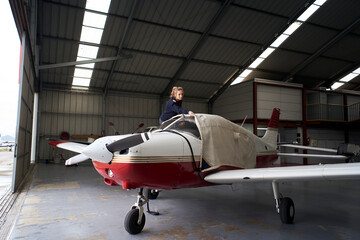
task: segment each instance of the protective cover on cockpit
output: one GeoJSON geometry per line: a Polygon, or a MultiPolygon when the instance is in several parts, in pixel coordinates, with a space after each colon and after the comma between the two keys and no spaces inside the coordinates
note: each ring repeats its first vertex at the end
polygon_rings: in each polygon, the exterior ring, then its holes
{"type": "Polygon", "coordinates": [[[256,164],[256,157],[255,140],[253,134],[240,126],[227,120],[224,118],[216,115],[202,114],[196,114],[195,117],[197,125],[199,129],[202,141],[202,157],[211,167],[202,171],[209,171],[224,166],[229,166],[241,168],[254,168],[256,164]]]}

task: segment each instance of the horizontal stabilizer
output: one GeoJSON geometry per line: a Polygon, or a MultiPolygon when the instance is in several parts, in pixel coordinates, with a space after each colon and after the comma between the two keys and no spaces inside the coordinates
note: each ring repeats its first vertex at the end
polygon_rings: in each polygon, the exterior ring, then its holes
{"type": "Polygon", "coordinates": [[[345,160],[349,157],[346,156],[340,155],[329,155],[311,154],[307,154],[289,153],[279,153],[276,155],[281,156],[290,157],[307,158],[313,158],[330,159],[345,160]]]}
{"type": "Polygon", "coordinates": [[[51,145],[57,147],[74,152],[81,153],[88,145],[86,144],[78,143],[67,141],[52,141],[48,143],[51,145]]]}
{"type": "Polygon", "coordinates": [[[230,170],[226,170],[207,175],[204,179],[208,182],[219,184],[231,184],[245,182],[287,181],[301,181],[324,180],[341,180],[360,179],[360,163],[342,163],[340,164],[309,165],[303,166],[294,166],[284,167],[264,168],[246,169],[230,170]]]}
{"type": "Polygon", "coordinates": [[[334,153],[337,153],[337,150],[335,149],[324,148],[314,147],[300,145],[288,144],[284,144],[282,145],[278,145],[281,147],[285,147],[299,149],[309,150],[318,151],[334,153]]]}
{"type": "Polygon", "coordinates": [[[65,163],[65,165],[68,165],[66,166],[77,164],[84,161],[89,160],[89,159],[86,155],[82,154],[78,154],[80,155],[77,155],[68,159],[65,163]]]}

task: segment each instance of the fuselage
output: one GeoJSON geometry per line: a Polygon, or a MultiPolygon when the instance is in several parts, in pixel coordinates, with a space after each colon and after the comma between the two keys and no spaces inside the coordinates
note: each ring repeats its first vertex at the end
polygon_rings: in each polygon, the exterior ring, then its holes
{"type": "MultiPolygon", "coordinates": [[[[173,129],[169,131],[165,130],[159,130],[152,133],[151,140],[141,144],[119,152],[115,152],[111,163],[104,163],[93,160],[93,164],[96,169],[104,178],[106,184],[115,186],[120,185],[125,189],[130,189],[144,187],[155,189],[169,189],[199,187],[213,185],[203,180],[206,175],[215,171],[227,169],[238,169],[231,166],[224,166],[213,171],[203,171],[206,165],[205,159],[201,156],[202,140],[198,132],[195,128],[191,127],[188,129],[173,129]]],[[[277,160],[277,151],[268,146],[254,135],[256,146],[256,167],[263,167],[270,166],[273,162],[277,160]]]]}

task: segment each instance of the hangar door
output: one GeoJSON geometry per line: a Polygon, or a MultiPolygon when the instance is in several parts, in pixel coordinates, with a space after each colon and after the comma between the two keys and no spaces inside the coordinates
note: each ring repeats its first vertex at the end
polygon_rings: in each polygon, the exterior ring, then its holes
{"type": "Polygon", "coordinates": [[[32,61],[30,46],[26,32],[23,32],[21,40],[20,74],[19,94],[16,132],[15,141],[16,147],[14,151],[14,157],[12,191],[15,192],[23,181],[29,169],[31,160],[31,154],[32,124],[34,100],[34,88],[35,78],[34,65],[32,61]]]}

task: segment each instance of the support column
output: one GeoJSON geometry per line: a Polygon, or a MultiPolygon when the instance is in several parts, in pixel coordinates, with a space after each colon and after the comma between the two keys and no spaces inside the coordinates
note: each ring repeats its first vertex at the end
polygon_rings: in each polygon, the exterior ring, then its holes
{"type": "Polygon", "coordinates": [[[36,162],[36,158],[37,136],[38,115],[38,110],[39,94],[35,92],[34,94],[34,98],[33,115],[33,120],[32,131],[31,150],[31,164],[33,164],[36,162]]]}
{"type": "Polygon", "coordinates": [[[254,80],[253,85],[253,133],[257,136],[258,119],[257,112],[257,84],[254,80]]]}

